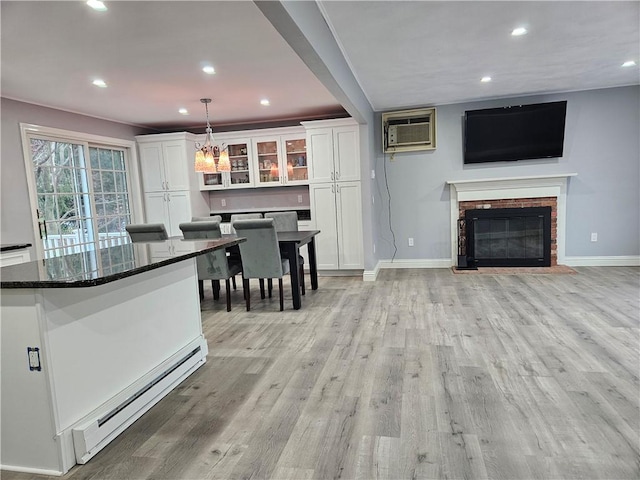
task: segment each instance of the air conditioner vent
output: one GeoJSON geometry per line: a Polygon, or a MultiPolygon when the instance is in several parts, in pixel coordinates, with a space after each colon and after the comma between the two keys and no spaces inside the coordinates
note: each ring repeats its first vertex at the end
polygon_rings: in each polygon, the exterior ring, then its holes
{"type": "Polygon", "coordinates": [[[430,108],[426,109],[422,109],[382,113],[383,138],[383,150],[387,153],[426,150],[435,149],[435,108],[430,108]]]}

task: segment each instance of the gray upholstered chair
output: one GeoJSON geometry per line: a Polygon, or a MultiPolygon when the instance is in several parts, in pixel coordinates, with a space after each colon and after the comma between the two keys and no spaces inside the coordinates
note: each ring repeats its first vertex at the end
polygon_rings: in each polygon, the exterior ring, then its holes
{"type": "MultiPolygon", "coordinates": [[[[282,212],[268,212],[264,214],[264,218],[273,218],[276,232],[289,231],[298,231],[298,216],[296,211],[284,211],[282,212]]],[[[304,259],[300,254],[299,259],[299,275],[302,296],[305,294],[304,271],[304,259]]]]}
{"type": "MultiPolygon", "coordinates": [[[[230,279],[242,271],[240,262],[235,262],[227,258],[226,250],[219,250],[205,254],[196,257],[200,295],[203,299],[203,280],[211,280],[213,293],[216,300],[219,298],[219,280],[225,280],[226,291],[227,311],[231,311],[231,298],[230,279]]],[[[197,221],[195,222],[180,223],[179,227],[183,234],[184,238],[189,240],[206,239],[217,239],[221,238],[220,224],[216,221],[197,221]]]]}
{"type": "Polygon", "coordinates": [[[222,222],[222,216],[220,215],[214,215],[212,216],[207,216],[203,217],[195,216],[191,218],[191,222],[204,221],[213,221],[222,222]]]}
{"type": "Polygon", "coordinates": [[[262,213],[249,213],[247,214],[232,214],[230,218],[231,230],[229,231],[233,234],[235,233],[234,226],[235,221],[239,220],[254,219],[259,219],[263,218],[263,217],[262,213]]]}
{"type": "Polygon", "coordinates": [[[249,279],[256,278],[260,280],[262,297],[264,299],[264,286],[263,279],[269,279],[278,278],[279,286],[280,312],[284,309],[283,288],[283,282],[282,277],[289,272],[289,260],[281,258],[278,241],[273,219],[249,219],[245,220],[237,220],[234,224],[237,236],[246,238],[246,241],[239,244],[243,268],[243,284],[247,311],[250,311],[250,302],[249,279]]]}
{"type": "Polygon", "coordinates": [[[148,224],[131,224],[124,226],[129,235],[133,243],[140,242],[153,241],[168,240],[168,235],[163,223],[150,223],[148,224]]]}

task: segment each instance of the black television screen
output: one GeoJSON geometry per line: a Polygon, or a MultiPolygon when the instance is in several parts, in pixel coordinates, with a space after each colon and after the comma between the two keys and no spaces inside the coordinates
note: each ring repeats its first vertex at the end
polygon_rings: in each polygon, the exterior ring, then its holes
{"type": "Polygon", "coordinates": [[[566,101],[465,111],[464,156],[464,164],[556,157],[562,157],[563,150],[566,110],[566,101]]]}

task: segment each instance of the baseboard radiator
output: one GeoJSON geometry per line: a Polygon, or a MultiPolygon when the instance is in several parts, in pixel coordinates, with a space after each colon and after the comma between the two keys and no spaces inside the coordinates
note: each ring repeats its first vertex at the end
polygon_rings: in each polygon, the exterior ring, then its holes
{"type": "Polygon", "coordinates": [[[75,453],[77,463],[84,464],[95,455],[111,441],[139,418],[165,396],[178,384],[206,361],[206,347],[197,346],[172,364],[117,406],[111,409],[97,418],[84,422],[72,429],[72,433],[75,453]]]}

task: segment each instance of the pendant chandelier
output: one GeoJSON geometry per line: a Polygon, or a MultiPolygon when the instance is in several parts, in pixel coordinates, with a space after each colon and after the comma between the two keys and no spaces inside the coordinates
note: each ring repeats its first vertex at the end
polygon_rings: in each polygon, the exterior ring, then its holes
{"type": "Polygon", "coordinates": [[[212,100],[208,98],[204,98],[199,101],[205,105],[207,123],[206,132],[205,143],[202,145],[196,143],[195,164],[195,171],[208,174],[214,174],[220,172],[231,171],[228,153],[224,147],[221,153],[215,142],[209,120],[208,105],[212,100]],[[215,162],[216,156],[218,160],[217,168],[215,162]]]}

